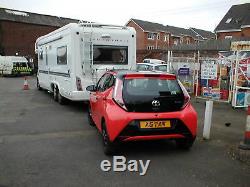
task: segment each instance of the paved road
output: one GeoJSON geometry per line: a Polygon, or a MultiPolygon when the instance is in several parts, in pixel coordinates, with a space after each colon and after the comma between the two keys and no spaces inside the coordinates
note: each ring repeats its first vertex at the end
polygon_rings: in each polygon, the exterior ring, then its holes
{"type": "Polygon", "coordinates": [[[100,168],[101,161],[105,159],[112,161],[112,157],[108,157],[103,154],[101,138],[96,129],[87,124],[86,106],[82,103],[72,103],[62,106],[54,102],[51,96],[44,91],[40,92],[35,89],[35,79],[30,76],[29,83],[31,90],[26,91],[22,90],[23,78],[0,78],[0,186],[85,186],[181,186],[250,186],[250,166],[235,159],[230,153],[243,137],[246,115],[244,109],[234,110],[226,104],[215,104],[213,116],[213,127],[210,141],[202,141],[201,135],[205,106],[203,101],[193,102],[199,116],[199,131],[198,138],[190,152],[178,150],[172,142],[147,142],[123,145],[120,155],[125,155],[128,160],[151,160],[147,174],[139,177],[139,173],[123,172],[103,172],[100,168]],[[225,122],[231,122],[230,128],[225,126],[225,122]]]}

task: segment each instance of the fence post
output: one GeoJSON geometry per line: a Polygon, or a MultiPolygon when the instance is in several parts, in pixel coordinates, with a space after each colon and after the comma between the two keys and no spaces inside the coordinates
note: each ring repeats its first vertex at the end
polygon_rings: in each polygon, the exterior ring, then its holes
{"type": "Polygon", "coordinates": [[[210,132],[212,120],[212,115],[213,105],[213,101],[211,100],[210,100],[206,101],[205,117],[204,120],[203,137],[203,138],[208,140],[210,137],[210,132]]]}
{"type": "MultiPolygon", "coordinates": [[[[197,74],[196,81],[196,91],[195,95],[197,98],[198,94],[199,82],[199,70],[196,70],[197,74]]],[[[200,52],[198,50],[197,63],[199,65],[200,52]]]]}

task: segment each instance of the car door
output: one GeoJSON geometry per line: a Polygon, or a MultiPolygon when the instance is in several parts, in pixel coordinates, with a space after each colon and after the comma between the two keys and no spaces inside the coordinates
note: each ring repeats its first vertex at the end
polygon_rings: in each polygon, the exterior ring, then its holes
{"type": "Polygon", "coordinates": [[[96,88],[96,92],[92,92],[90,97],[91,103],[91,107],[92,117],[94,121],[98,128],[100,126],[99,121],[97,117],[99,112],[98,109],[100,107],[98,107],[101,90],[103,89],[104,82],[106,78],[108,75],[109,74],[104,74],[99,80],[97,83],[96,88]]]}
{"type": "Polygon", "coordinates": [[[98,129],[101,129],[101,120],[103,116],[105,116],[106,101],[108,94],[109,96],[110,89],[114,84],[114,76],[111,74],[108,73],[104,74],[98,82],[96,88],[97,91],[93,93],[92,93],[91,97],[92,109],[92,115],[93,119],[96,124],[98,129]]]}

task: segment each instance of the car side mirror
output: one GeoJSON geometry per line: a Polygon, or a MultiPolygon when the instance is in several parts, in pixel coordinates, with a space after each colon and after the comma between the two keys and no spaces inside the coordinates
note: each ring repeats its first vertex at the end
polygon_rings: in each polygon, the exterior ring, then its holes
{"type": "Polygon", "coordinates": [[[94,85],[89,85],[91,86],[87,86],[86,89],[87,91],[94,92],[96,91],[96,86],[94,85]]]}

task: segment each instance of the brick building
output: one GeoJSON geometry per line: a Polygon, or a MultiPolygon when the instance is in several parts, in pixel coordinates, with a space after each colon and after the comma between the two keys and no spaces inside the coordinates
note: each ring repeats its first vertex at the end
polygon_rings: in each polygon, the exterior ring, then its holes
{"type": "Polygon", "coordinates": [[[135,19],[130,19],[126,25],[126,26],[130,26],[135,28],[137,35],[137,50],[145,50],[162,49],[166,49],[174,45],[183,44],[189,44],[201,42],[210,39],[214,39],[215,37],[214,33],[213,33],[209,31],[205,31],[200,29],[190,28],[188,29],[177,27],[166,25],[166,26],[161,24],[135,19]]]}
{"type": "Polygon", "coordinates": [[[226,14],[220,22],[216,28],[215,31],[218,40],[219,39],[225,39],[250,37],[250,3],[244,3],[246,4],[233,5],[226,14]]]}
{"type": "Polygon", "coordinates": [[[27,12],[8,9],[0,8],[0,55],[7,55],[5,56],[15,55],[24,56],[30,59],[34,60],[35,67],[37,62],[36,57],[34,50],[35,49],[34,45],[37,38],[61,27],[69,23],[74,22],[78,22],[78,20],[71,19],[39,14],[27,12]]]}

